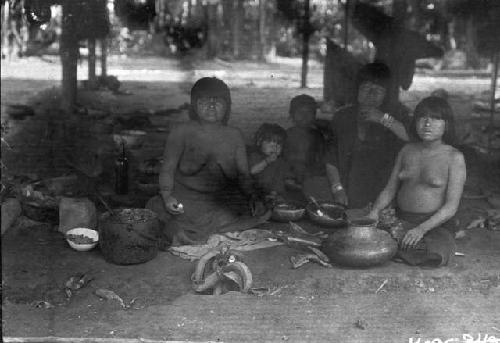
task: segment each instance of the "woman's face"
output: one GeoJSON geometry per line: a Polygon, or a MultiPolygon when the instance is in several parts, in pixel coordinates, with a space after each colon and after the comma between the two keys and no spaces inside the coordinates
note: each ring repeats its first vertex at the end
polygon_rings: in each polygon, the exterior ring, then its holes
{"type": "Polygon", "coordinates": [[[445,120],[431,116],[432,115],[426,115],[426,116],[418,118],[416,122],[416,130],[419,137],[424,141],[430,142],[431,141],[441,140],[445,132],[446,128],[446,124],[445,120]]]}
{"type": "Polygon", "coordinates": [[[359,86],[358,95],[358,102],[361,107],[377,108],[382,105],[386,94],[386,89],[382,86],[377,84],[370,81],[365,81],[359,86]]]}
{"type": "Polygon", "coordinates": [[[316,109],[311,107],[312,106],[300,106],[293,110],[292,115],[293,122],[298,126],[300,127],[304,127],[308,126],[315,120],[316,116],[316,109]]]}
{"type": "Polygon", "coordinates": [[[263,140],[261,144],[261,150],[264,155],[269,156],[273,154],[278,155],[278,156],[281,154],[282,150],[282,145],[277,142],[278,141],[272,140],[263,140]]]}
{"type": "Polygon", "coordinates": [[[202,96],[196,100],[196,111],[201,121],[213,123],[222,121],[225,115],[228,106],[226,101],[223,97],[218,97],[202,96]]]}

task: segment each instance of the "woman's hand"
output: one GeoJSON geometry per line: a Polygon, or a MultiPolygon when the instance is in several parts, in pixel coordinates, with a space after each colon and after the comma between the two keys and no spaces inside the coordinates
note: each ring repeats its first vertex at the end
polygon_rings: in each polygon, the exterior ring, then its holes
{"type": "Polygon", "coordinates": [[[379,220],[379,211],[377,211],[371,210],[365,217],[369,219],[371,219],[377,221],[379,220]]]}
{"type": "Polygon", "coordinates": [[[165,206],[168,212],[175,215],[183,213],[184,211],[182,204],[179,203],[177,199],[171,196],[169,196],[167,200],[165,202],[165,206]]]}
{"type": "Polygon", "coordinates": [[[344,190],[343,189],[339,191],[335,191],[337,192],[333,193],[335,202],[347,206],[348,204],[348,199],[346,194],[344,190]]]}
{"type": "Polygon", "coordinates": [[[382,118],[383,118],[384,114],[383,112],[376,108],[370,108],[362,110],[361,111],[361,112],[363,119],[367,121],[372,122],[380,123],[382,118]]]}
{"type": "Polygon", "coordinates": [[[406,233],[402,241],[402,245],[403,249],[411,248],[416,246],[419,241],[421,241],[421,240],[426,232],[421,227],[417,226],[406,233]]]}

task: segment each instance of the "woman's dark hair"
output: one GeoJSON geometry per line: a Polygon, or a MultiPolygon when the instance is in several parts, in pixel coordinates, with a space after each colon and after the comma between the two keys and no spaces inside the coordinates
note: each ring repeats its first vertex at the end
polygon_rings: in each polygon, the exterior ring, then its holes
{"type": "Polygon", "coordinates": [[[318,107],[318,105],[315,99],[311,96],[304,94],[300,94],[302,95],[295,96],[290,102],[289,113],[291,117],[293,113],[297,108],[304,106],[310,107],[316,111],[318,107]]]}
{"type": "Polygon", "coordinates": [[[222,120],[222,124],[226,125],[229,119],[231,108],[231,100],[230,91],[227,85],[221,80],[215,77],[203,77],[196,82],[193,86],[191,90],[191,104],[189,112],[189,119],[198,121],[199,117],[195,109],[197,100],[201,97],[219,97],[224,99],[227,103],[226,112],[222,120]]]}
{"type": "Polygon", "coordinates": [[[383,87],[387,89],[391,80],[391,73],[389,67],[385,64],[381,62],[373,62],[365,65],[358,71],[356,79],[357,90],[361,84],[365,82],[372,82],[383,87]]]}
{"type": "Polygon", "coordinates": [[[425,98],[418,103],[414,111],[414,115],[409,128],[412,138],[420,141],[421,139],[417,133],[416,124],[419,119],[427,116],[438,119],[441,119],[445,121],[445,131],[443,135],[442,140],[444,143],[452,146],[456,144],[454,121],[453,112],[448,102],[441,97],[433,96],[425,98]]]}
{"type": "Polygon", "coordinates": [[[282,146],[284,145],[287,135],[285,129],[280,126],[276,124],[264,123],[259,128],[256,132],[254,141],[256,147],[260,147],[261,143],[264,141],[275,141],[282,146]]]}

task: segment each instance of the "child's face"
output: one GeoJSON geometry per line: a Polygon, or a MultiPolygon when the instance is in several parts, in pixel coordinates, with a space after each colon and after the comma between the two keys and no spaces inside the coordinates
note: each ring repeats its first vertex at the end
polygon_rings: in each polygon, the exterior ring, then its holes
{"type": "Polygon", "coordinates": [[[196,111],[200,119],[201,120],[207,122],[219,122],[223,119],[227,109],[227,103],[225,99],[221,97],[212,97],[204,96],[197,99],[195,106],[196,106],[196,111]]]}
{"type": "Polygon", "coordinates": [[[295,108],[291,114],[292,119],[295,125],[299,126],[300,127],[304,127],[309,125],[315,120],[316,116],[316,109],[311,107],[312,106],[300,106],[296,108],[295,108]]]}
{"type": "Polygon", "coordinates": [[[377,108],[382,105],[386,94],[386,90],[385,87],[369,81],[367,81],[362,83],[359,87],[358,94],[358,102],[361,107],[377,108]]]}
{"type": "Polygon", "coordinates": [[[269,156],[274,154],[278,156],[281,154],[282,150],[282,145],[275,140],[263,140],[261,144],[261,151],[264,155],[269,156]]]}

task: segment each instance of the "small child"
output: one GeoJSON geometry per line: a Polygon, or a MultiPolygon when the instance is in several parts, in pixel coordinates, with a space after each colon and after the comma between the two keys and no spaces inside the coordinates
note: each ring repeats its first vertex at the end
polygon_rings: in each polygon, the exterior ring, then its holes
{"type": "Polygon", "coordinates": [[[280,126],[276,124],[265,123],[260,126],[255,135],[255,151],[250,153],[249,160],[250,173],[255,179],[257,187],[262,195],[275,198],[276,196],[283,197],[285,192],[285,180],[289,174],[289,169],[288,165],[282,156],[283,147],[286,139],[286,131],[280,126]]]}
{"type": "Polygon", "coordinates": [[[335,162],[335,155],[331,148],[327,146],[327,143],[320,129],[316,124],[316,113],[318,105],[314,99],[308,95],[303,94],[293,98],[290,103],[290,117],[294,124],[294,126],[288,129],[284,155],[285,159],[290,165],[295,184],[287,184],[287,186],[300,188],[307,198],[312,196],[318,200],[333,201],[343,204],[347,204],[347,197],[340,181],[340,177],[335,162]]]}

